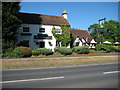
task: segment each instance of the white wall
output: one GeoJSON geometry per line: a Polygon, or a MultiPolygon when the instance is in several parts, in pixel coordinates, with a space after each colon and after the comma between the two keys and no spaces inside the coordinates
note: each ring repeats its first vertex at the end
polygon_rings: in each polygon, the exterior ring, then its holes
{"type": "MultiPolygon", "coordinates": [[[[39,48],[39,46],[35,43],[34,36],[35,34],[36,36],[39,32],[40,34],[39,29],[40,28],[45,28],[45,33],[42,34],[48,34],[48,36],[52,36],[52,40],[46,39],[40,40],[42,39],[36,41],[44,41],[45,43],[45,48],[52,49],[54,51],[55,46],[56,48],[56,40],[52,34],[52,31],[51,33],[53,26],[53,25],[46,25],[32,24],[22,24],[20,28],[19,27],[17,37],[18,41],[16,42],[19,42],[23,40],[29,40],[29,44],[30,48],[35,49],[39,48]],[[30,31],[28,32],[33,34],[29,36],[21,35],[19,34],[23,33],[23,27],[29,27],[30,31]],[[52,46],[50,46],[48,42],[51,42],[52,44],[52,46]]],[[[56,29],[60,29],[60,26],[54,26],[56,29]]]]}

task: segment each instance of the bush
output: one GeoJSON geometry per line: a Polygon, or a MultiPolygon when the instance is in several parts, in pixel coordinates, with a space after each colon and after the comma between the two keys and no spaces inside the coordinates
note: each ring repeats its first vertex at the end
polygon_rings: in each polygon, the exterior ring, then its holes
{"type": "Polygon", "coordinates": [[[115,46],[114,48],[115,52],[120,52],[120,46],[115,46]]]}
{"type": "Polygon", "coordinates": [[[63,55],[71,55],[72,54],[72,50],[68,48],[64,47],[57,47],[56,51],[57,49],[57,53],[58,52],[63,55]]]}
{"type": "Polygon", "coordinates": [[[38,56],[40,53],[40,51],[38,50],[32,50],[32,55],[38,56]]]}
{"type": "Polygon", "coordinates": [[[38,48],[37,50],[41,53],[39,54],[46,55],[52,55],[53,54],[52,50],[44,48],[38,48]]]}
{"type": "Polygon", "coordinates": [[[13,48],[7,48],[9,49],[4,49],[2,52],[4,53],[11,52],[15,49],[13,48]]]}
{"type": "Polygon", "coordinates": [[[16,53],[14,52],[8,52],[3,54],[5,55],[3,57],[9,56],[7,57],[13,58],[14,56],[14,58],[18,57],[16,53]]]}
{"type": "Polygon", "coordinates": [[[102,50],[106,51],[107,50],[107,46],[104,44],[97,44],[96,47],[97,52],[98,51],[102,50]]]}
{"type": "Polygon", "coordinates": [[[30,57],[32,54],[32,50],[30,48],[26,47],[16,47],[13,52],[16,53],[16,56],[21,58],[22,57],[30,57]]]}
{"type": "Polygon", "coordinates": [[[55,47],[54,51],[57,52],[58,52],[58,51],[60,47],[55,47]]]}
{"type": "Polygon", "coordinates": [[[115,47],[111,45],[99,44],[97,45],[96,46],[96,50],[98,51],[103,50],[107,52],[114,52],[115,51],[115,47]]]}
{"type": "Polygon", "coordinates": [[[94,52],[98,52],[95,50],[89,50],[89,52],[93,53],[94,52]]]}
{"type": "Polygon", "coordinates": [[[113,46],[106,46],[106,52],[115,52],[115,47],[113,46]]]}
{"type": "Polygon", "coordinates": [[[86,46],[82,46],[78,47],[74,47],[73,50],[72,48],[73,52],[80,54],[88,54],[89,52],[89,48],[86,46]]]}

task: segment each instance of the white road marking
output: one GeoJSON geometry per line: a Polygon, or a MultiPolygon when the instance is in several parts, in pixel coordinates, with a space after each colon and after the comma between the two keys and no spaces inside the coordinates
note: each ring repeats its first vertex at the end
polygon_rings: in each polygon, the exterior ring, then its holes
{"type": "Polygon", "coordinates": [[[1,83],[11,83],[20,82],[33,81],[46,80],[61,79],[63,79],[65,77],[63,76],[59,77],[55,77],[45,78],[31,79],[21,80],[10,81],[6,81],[0,82],[1,83]]]}
{"type": "Polygon", "coordinates": [[[103,72],[103,74],[109,74],[116,73],[120,72],[120,71],[111,71],[109,72],[103,72]]]}

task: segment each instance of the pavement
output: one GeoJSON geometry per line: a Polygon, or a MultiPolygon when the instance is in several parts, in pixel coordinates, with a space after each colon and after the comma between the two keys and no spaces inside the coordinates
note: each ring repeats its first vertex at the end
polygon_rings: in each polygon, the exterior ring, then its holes
{"type": "Polygon", "coordinates": [[[120,72],[118,68],[118,63],[110,63],[108,64],[99,64],[75,66],[60,67],[46,68],[38,68],[28,69],[4,70],[2,72],[3,78],[2,76],[3,81],[1,82],[0,83],[2,83],[3,88],[118,88],[118,73],[120,72]]]}

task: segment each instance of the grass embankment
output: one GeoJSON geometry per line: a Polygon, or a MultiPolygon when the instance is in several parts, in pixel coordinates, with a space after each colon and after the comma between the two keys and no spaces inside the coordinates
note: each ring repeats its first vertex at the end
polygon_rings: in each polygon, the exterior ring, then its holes
{"type": "Polygon", "coordinates": [[[76,65],[91,64],[96,64],[107,63],[118,62],[118,57],[117,55],[115,56],[94,56],[78,57],[70,57],[54,58],[50,57],[52,58],[32,58],[16,59],[2,59],[2,69],[13,69],[28,68],[43,67],[51,67],[66,66],[76,65]]]}

